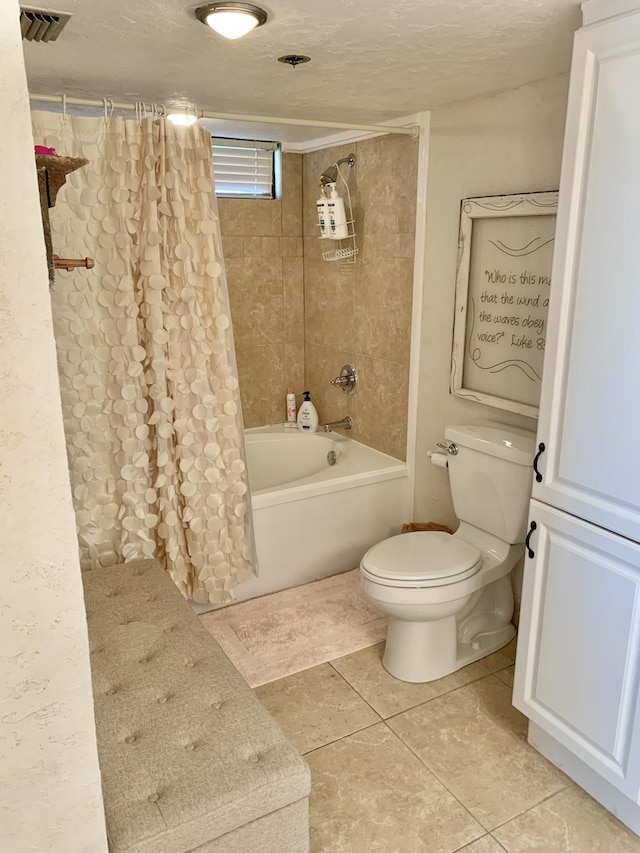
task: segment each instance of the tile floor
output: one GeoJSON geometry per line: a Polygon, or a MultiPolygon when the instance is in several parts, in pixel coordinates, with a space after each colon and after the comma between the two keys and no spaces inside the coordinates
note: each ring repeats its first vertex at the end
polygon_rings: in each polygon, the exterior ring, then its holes
{"type": "Polygon", "coordinates": [[[526,743],[526,720],[511,704],[515,643],[499,652],[434,683],[415,685],[397,681],[387,674],[381,665],[382,643],[257,688],[255,692],[304,755],[313,774],[310,806],[312,853],[449,853],[565,853],[640,853],[640,840],[526,743]]]}

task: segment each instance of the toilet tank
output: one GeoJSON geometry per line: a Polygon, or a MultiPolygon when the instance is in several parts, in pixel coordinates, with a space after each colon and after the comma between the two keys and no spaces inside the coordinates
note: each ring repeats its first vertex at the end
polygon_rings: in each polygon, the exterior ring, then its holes
{"type": "Polygon", "coordinates": [[[524,542],[528,507],[531,495],[532,465],[535,447],[535,434],[525,430],[498,425],[492,426],[450,426],[445,429],[445,438],[458,447],[458,454],[448,456],[450,483],[455,513],[460,520],[489,533],[510,544],[524,542]]]}

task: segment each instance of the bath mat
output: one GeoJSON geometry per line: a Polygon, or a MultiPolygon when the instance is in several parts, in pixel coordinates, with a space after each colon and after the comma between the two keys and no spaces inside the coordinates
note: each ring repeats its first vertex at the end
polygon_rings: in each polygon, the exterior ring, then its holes
{"type": "Polygon", "coordinates": [[[386,637],[387,619],[362,596],[359,584],[359,569],[203,614],[198,618],[214,637],[251,687],[256,687],[378,643],[386,637]]]}

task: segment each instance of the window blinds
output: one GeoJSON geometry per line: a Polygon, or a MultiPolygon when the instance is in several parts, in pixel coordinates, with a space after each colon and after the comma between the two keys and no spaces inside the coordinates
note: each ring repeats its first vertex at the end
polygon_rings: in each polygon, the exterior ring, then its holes
{"type": "Polygon", "coordinates": [[[216,196],[255,198],[274,198],[274,154],[278,147],[277,143],[213,138],[212,143],[216,196]]]}

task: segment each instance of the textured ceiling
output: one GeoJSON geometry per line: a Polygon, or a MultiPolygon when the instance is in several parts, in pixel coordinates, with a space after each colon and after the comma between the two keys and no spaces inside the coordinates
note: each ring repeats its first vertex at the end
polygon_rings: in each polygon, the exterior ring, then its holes
{"type": "MultiPolygon", "coordinates": [[[[572,34],[581,22],[578,0],[388,0],[271,0],[263,5],[269,15],[268,23],[235,43],[222,38],[193,18],[196,4],[164,0],[55,0],[54,9],[74,14],[56,44],[23,43],[31,92],[163,103],[188,102],[208,110],[366,123],[378,122],[561,73],[569,69],[572,34]],[[290,52],[311,55],[312,62],[292,69],[276,61],[277,57],[290,52]]],[[[310,139],[325,133],[308,128],[295,134],[297,139],[310,139]]]]}

